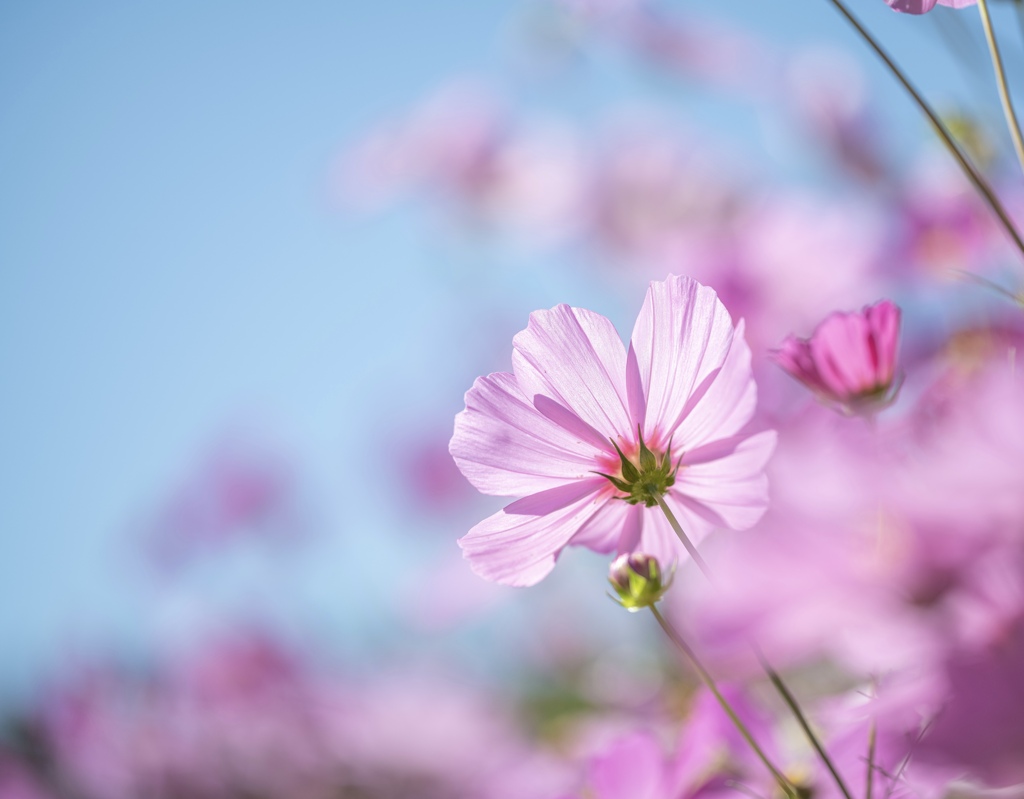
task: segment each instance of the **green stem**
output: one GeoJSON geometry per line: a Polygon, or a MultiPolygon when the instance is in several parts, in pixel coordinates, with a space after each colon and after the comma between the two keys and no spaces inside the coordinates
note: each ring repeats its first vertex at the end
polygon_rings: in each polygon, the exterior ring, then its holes
{"type": "Polygon", "coordinates": [[[842,0],[829,0],[874,51],[908,93],[921,111],[928,118],[936,132],[963,171],[965,175],[982,197],[996,216],[1019,251],[1024,257],[1024,242],[1002,204],[976,167],[972,164],[934,111],[880,44],[848,9],[842,0]]]}
{"type": "Polygon", "coordinates": [[[873,779],[875,767],[874,765],[877,737],[877,728],[874,719],[871,724],[869,735],[867,761],[867,768],[866,799],[872,799],[873,789],[873,779]]]}
{"type": "Polygon", "coordinates": [[[766,754],[758,744],[749,730],[720,691],[715,681],[693,651],[673,626],[664,618],[655,605],[650,605],[650,610],[661,627],[671,641],[689,661],[693,667],[747,743],[766,767],[779,786],[790,799],[798,799],[798,794],[795,788],[785,777],[778,768],[774,766],[766,754]]]}
{"type": "MultiPolygon", "coordinates": [[[[751,641],[752,646],[762,668],[797,720],[815,750],[832,775],[845,799],[853,798],[823,746],[811,728],[798,703],[779,675],[770,664],[756,643],[751,641]]],[[[690,555],[709,581],[714,585],[715,581],[713,573],[681,526],[662,495],[655,493],[658,503],[671,526],[690,555]]]]}
{"type": "Polygon", "coordinates": [[[661,509],[689,555],[709,581],[714,584],[714,576],[709,567],[683,529],[661,494],[655,491],[656,499],[661,509]]]}
{"type": "Polygon", "coordinates": [[[995,36],[986,0],[978,0],[978,5],[992,61],[1004,115],[1014,146],[1017,157],[1023,171],[1024,169],[1024,139],[1013,106],[997,42],[995,36]]]}
{"type": "Polygon", "coordinates": [[[845,799],[852,799],[852,795],[839,774],[834,764],[810,726],[796,699],[782,680],[780,676],[766,660],[761,652],[757,651],[758,657],[771,682],[792,712],[813,747],[831,774],[845,799]]]}

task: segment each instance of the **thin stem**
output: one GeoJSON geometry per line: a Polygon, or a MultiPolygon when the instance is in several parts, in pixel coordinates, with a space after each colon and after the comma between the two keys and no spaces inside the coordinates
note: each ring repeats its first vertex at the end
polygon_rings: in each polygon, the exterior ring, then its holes
{"type": "Polygon", "coordinates": [[[707,564],[683,529],[661,494],[655,493],[656,498],[659,505],[674,531],[682,543],[687,552],[700,569],[706,578],[713,584],[715,582],[713,574],[707,564]]]}
{"type": "Polygon", "coordinates": [[[824,764],[827,767],[845,799],[852,799],[852,795],[821,743],[811,728],[796,699],[782,680],[780,676],[767,662],[762,654],[758,652],[759,659],[770,680],[791,711],[824,764]]]}
{"type": "Polygon", "coordinates": [[[988,288],[1004,296],[1019,305],[1024,305],[1024,295],[1015,293],[988,279],[976,274],[957,269],[951,269],[950,272],[962,279],[967,280],[988,288]]]}
{"type": "Polygon", "coordinates": [[[986,0],[978,0],[978,5],[992,61],[1004,115],[1014,146],[1017,157],[1023,171],[1024,169],[1024,139],[1013,106],[997,42],[995,36],[986,0]]]}
{"type": "Polygon", "coordinates": [[[893,74],[932,124],[936,132],[960,166],[966,176],[998,218],[1007,233],[1024,257],[1024,242],[1002,204],[976,167],[969,160],[938,116],[880,44],[848,9],[842,0],[829,0],[873,50],[893,74]]]}
{"type": "Polygon", "coordinates": [[[758,744],[750,731],[722,694],[714,680],[693,651],[676,630],[664,617],[654,605],[650,605],[650,610],[667,636],[689,661],[704,683],[711,692],[747,743],[763,763],[784,793],[792,799],[797,799],[798,794],[795,788],[773,764],[758,744]]]}
{"type": "MultiPolygon", "coordinates": [[[[852,799],[852,796],[824,748],[811,728],[794,696],[790,692],[780,676],[770,664],[756,642],[750,641],[751,645],[761,666],[796,718],[815,750],[830,772],[845,799],[852,799]]],[[[662,495],[655,494],[657,501],[673,529],[690,555],[708,580],[714,585],[715,581],[713,573],[681,526],[662,495]]]]}
{"type": "Polygon", "coordinates": [[[890,774],[879,768],[879,770],[891,781],[885,795],[885,799],[890,799],[897,784],[901,778],[911,759],[915,749],[921,742],[935,719],[931,718],[923,726],[902,759],[895,774],[890,774]]]}
{"type": "Polygon", "coordinates": [[[877,738],[877,731],[876,722],[872,719],[869,735],[867,761],[867,777],[865,799],[872,799],[875,766],[874,766],[877,738]]]}

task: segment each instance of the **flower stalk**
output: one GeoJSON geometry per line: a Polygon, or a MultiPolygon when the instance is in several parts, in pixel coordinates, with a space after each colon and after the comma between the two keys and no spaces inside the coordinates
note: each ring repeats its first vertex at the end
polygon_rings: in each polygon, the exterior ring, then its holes
{"type": "Polygon", "coordinates": [[[866,772],[866,780],[865,799],[873,799],[873,782],[875,766],[875,760],[877,736],[877,727],[875,721],[872,721],[869,734],[866,772]]]}
{"type": "MultiPolygon", "coordinates": [[[[752,641],[751,645],[763,670],[794,716],[814,749],[831,774],[844,799],[853,799],[852,795],[824,747],[814,732],[795,697],[789,690],[780,676],[767,660],[757,644],[752,641]]],[[[714,578],[709,566],[696,549],[663,498],[659,497],[658,502],[670,524],[688,552],[709,581],[714,584],[714,578]]],[[[659,616],[655,608],[651,606],[652,611],[659,616]]]]}
{"type": "Polygon", "coordinates": [[[704,575],[710,582],[714,582],[713,574],[705,561],[684,531],[662,495],[657,495],[656,500],[677,536],[692,559],[700,569],[704,575]]]}
{"type": "Polygon", "coordinates": [[[789,799],[799,799],[798,791],[772,762],[757,742],[750,731],[720,691],[715,681],[694,652],[677,631],[652,603],[649,608],[662,629],[675,646],[689,661],[705,685],[709,689],[741,735],[765,766],[781,789],[789,799]]]}
{"type": "Polygon", "coordinates": [[[880,44],[846,6],[843,0],[829,0],[839,12],[874,51],[911,97],[918,107],[930,121],[935,131],[963,171],[966,176],[996,216],[1020,253],[1024,258],[1024,241],[1001,202],[980,172],[967,157],[945,125],[905,74],[880,44]]]}
{"type": "Polygon", "coordinates": [[[1000,53],[994,31],[988,7],[987,0],[978,0],[978,6],[986,38],[992,61],[1001,104],[1017,157],[1023,171],[1024,169],[1024,141],[1012,102],[1000,53]]]}
{"type": "Polygon", "coordinates": [[[836,784],[846,799],[852,799],[852,795],[831,759],[811,727],[798,702],[783,681],[781,677],[766,660],[762,652],[755,646],[756,653],[761,664],[773,685],[793,714],[809,741],[832,776],[836,784]]]}

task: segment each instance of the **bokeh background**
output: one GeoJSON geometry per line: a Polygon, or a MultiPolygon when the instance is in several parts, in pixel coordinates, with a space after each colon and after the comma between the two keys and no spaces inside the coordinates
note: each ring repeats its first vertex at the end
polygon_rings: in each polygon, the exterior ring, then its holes
{"type": "MultiPolygon", "coordinates": [[[[464,393],[477,375],[508,368],[512,337],[533,310],[564,302],[598,310],[628,334],[648,281],[674,270],[713,281],[699,241],[660,237],[660,195],[628,194],[600,226],[589,203],[612,190],[583,173],[651,146],[684,153],[689,217],[717,214],[735,198],[785,193],[807,218],[874,254],[887,221],[872,171],[943,161],[924,121],[826,1],[663,2],[665,24],[629,33],[609,20],[635,3],[457,2],[137,3],[105,1],[3,5],[0,15],[0,708],[8,718],[24,713],[81,672],[109,666],[147,674],[207,650],[212,641],[260,639],[333,673],[401,675],[532,697],[549,720],[569,694],[547,689],[585,652],[614,653],[585,679],[627,692],[616,652],[641,674],[658,647],[637,654],[652,631],[604,598],[606,558],[572,550],[549,581],[529,591],[489,586],[470,574],[454,541],[502,500],[476,496],[449,462],[445,448],[464,393]],[[881,165],[830,149],[828,131],[853,118],[865,150],[885,155],[881,165]],[[490,145],[519,136],[499,172],[473,171],[490,145]]],[[[970,115],[997,149],[1006,143],[977,16],[940,9],[923,19],[895,15],[879,0],[852,4],[942,110],[970,115]]],[[[755,359],[789,332],[808,334],[817,318],[880,298],[884,280],[834,285],[781,329],[764,326],[755,359]]],[[[1010,74],[1024,75],[1016,9],[997,6],[1010,74]]],[[[940,291],[901,296],[911,319],[949,319],[940,291]]],[[[999,300],[960,283],[958,313],[999,300]]],[[[781,268],[766,281],[798,293],[800,277],[781,268]]]]}

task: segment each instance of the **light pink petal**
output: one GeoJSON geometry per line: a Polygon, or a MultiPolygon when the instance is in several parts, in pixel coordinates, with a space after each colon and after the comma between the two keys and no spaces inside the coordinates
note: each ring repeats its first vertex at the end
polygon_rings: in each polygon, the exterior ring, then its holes
{"type": "Polygon", "coordinates": [[[685,454],[670,496],[682,497],[690,510],[710,520],[718,520],[718,525],[738,530],[747,529],[760,520],[768,505],[768,483],[763,470],[776,445],[775,431],[766,431],[749,437],[738,436],[713,443],[685,454]]]}
{"type": "Polygon", "coordinates": [[[604,452],[608,450],[608,439],[572,411],[550,398],[542,395],[536,395],[533,399],[534,408],[540,413],[571,434],[577,437],[580,441],[589,443],[599,451],[604,452]]]}
{"type": "Polygon", "coordinates": [[[596,552],[605,553],[615,551],[620,552],[631,552],[639,541],[642,521],[642,506],[630,505],[623,501],[610,498],[580,529],[569,543],[584,546],[596,552]]]}
{"type": "Polygon", "coordinates": [[[598,450],[537,411],[519,391],[514,376],[506,373],[496,373],[477,379],[465,398],[467,408],[456,416],[454,433],[449,450],[460,470],[477,489],[485,493],[504,496],[526,495],[589,477],[598,450]]]}
{"type": "Polygon", "coordinates": [[[550,398],[571,411],[581,420],[607,437],[628,435],[631,425],[626,409],[625,348],[613,325],[607,318],[587,310],[560,305],[550,310],[532,312],[527,328],[513,338],[513,369],[518,383],[525,396],[532,401],[536,395],[550,398]]]}
{"type": "Polygon", "coordinates": [[[722,366],[729,351],[733,335],[732,319],[712,289],[685,277],[669,276],[665,282],[652,282],[635,325],[631,340],[646,400],[643,429],[645,436],[653,437],[656,431],[667,437],[681,421],[691,395],[710,373],[722,366]]]}
{"type": "Polygon", "coordinates": [[[635,348],[631,344],[628,349],[626,363],[626,381],[627,405],[632,426],[631,431],[638,425],[642,425],[645,420],[647,403],[646,405],[645,387],[641,376],[635,348]]]}
{"type": "Polygon", "coordinates": [[[604,478],[594,478],[547,490],[518,500],[475,526],[458,542],[474,572],[486,579],[513,586],[529,586],[537,583],[552,570],[559,553],[572,537],[603,504],[598,494],[607,482],[604,478]]]}
{"type": "Polygon", "coordinates": [[[751,369],[751,352],[743,336],[744,324],[742,319],[737,326],[725,362],[717,372],[712,372],[694,394],[681,422],[674,435],[674,443],[690,450],[699,447],[709,441],[728,437],[737,433],[748,423],[756,408],[757,392],[751,369]]]}
{"type": "MultiPolygon", "coordinates": [[[[690,541],[696,545],[717,529],[723,527],[721,518],[712,512],[704,505],[689,498],[682,494],[670,490],[666,495],[666,502],[676,517],[690,541]]],[[[689,557],[684,547],[673,530],[679,560],[684,560],[689,557]]]]}
{"type": "MultiPolygon", "coordinates": [[[[660,507],[643,508],[643,523],[641,539],[637,550],[652,555],[658,559],[663,570],[668,570],[673,563],[686,561],[689,556],[679,538],[671,526],[660,507]]],[[[699,519],[697,524],[691,524],[691,515],[689,510],[672,501],[670,492],[665,498],[684,530],[693,542],[699,541],[709,533],[715,526],[699,519]],[[680,513],[681,507],[684,513],[680,513]]]]}

